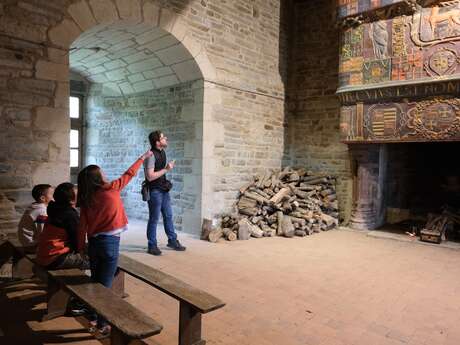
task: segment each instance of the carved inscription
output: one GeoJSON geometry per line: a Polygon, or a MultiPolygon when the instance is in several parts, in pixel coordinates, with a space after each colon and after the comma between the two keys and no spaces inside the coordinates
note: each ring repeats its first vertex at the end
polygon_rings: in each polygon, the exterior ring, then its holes
{"type": "Polygon", "coordinates": [[[391,87],[353,91],[339,94],[338,96],[343,104],[350,104],[358,102],[381,102],[382,100],[408,98],[424,98],[437,95],[445,95],[449,94],[455,96],[460,95],[460,81],[441,82],[427,84],[403,85],[391,87]]]}
{"type": "Polygon", "coordinates": [[[385,103],[369,105],[359,103],[355,106],[347,106],[341,117],[342,141],[349,142],[404,141],[427,141],[460,140],[460,99],[440,97],[416,102],[408,100],[398,103],[385,103]],[[360,107],[363,112],[363,122],[358,121],[360,107]]]}

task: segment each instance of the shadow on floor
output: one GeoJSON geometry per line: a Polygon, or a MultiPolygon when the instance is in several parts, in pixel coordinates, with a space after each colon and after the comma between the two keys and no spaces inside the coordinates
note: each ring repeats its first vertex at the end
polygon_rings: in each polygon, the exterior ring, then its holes
{"type": "Polygon", "coordinates": [[[18,281],[8,282],[0,284],[0,317],[0,343],[5,345],[28,344],[26,345],[45,344],[59,344],[74,343],[79,341],[95,339],[92,335],[88,333],[86,327],[62,330],[61,329],[33,330],[29,325],[30,322],[40,322],[43,316],[46,312],[46,293],[41,284],[36,281],[30,280],[25,281],[18,281]],[[74,336],[68,336],[72,334],[77,334],[74,336]]]}

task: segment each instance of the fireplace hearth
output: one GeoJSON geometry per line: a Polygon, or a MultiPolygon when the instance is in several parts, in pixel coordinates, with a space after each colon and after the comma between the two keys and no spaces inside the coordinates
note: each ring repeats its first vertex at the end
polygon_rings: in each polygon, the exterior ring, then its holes
{"type": "Polygon", "coordinates": [[[355,163],[355,179],[354,208],[351,220],[351,226],[360,229],[386,229],[392,231],[419,235],[422,229],[439,231],[447,240],[460,240],[460,230],[457,218],[460,222],[460,165],[457,161],[456,156],[460,149],[460,142],[428,142],[419,143],[350,145],[350,150],[355,163]],[[443,214],[449,216],[444,219],[443,214]]]}

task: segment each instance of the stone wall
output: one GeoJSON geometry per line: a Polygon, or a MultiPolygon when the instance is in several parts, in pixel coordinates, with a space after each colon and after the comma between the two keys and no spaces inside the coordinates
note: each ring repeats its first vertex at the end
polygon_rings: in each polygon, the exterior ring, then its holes
{"type": "MultiPolygon", "coordinates": [[[[28,196],[33,183],[46,182],[56,184],[69,179],[68,156],[68,116],[69,76],[68,49],[80,34],[98,25],[109,25],[120,22],[143,23],[152,27],[159,27],[174,36],[193,57],[203,76],[202,142],[197,152],[202,152],[202,203],[198,217],[212,217],[228,209],[232,196],[247,177],[246,171],[264,170],[268,167],[280,167],[284,141],[284,116],[285,72],[284,37],[280,23],[280,11],[286,2],[259,0],[249,2],[241,0],[227,2],[219,0],[181,0],[172,2],[141,0],[124,1],[116,0],[10,0],[0,4],[0,60],[1,140],[0,192],[7,208],[12,202],[16,207],[30,200],[28,196]]],[[[10,216],[6,222],[13,222],[18,216],[10,216]]]]}
{"type": "Polygon", "coordinates": [[[288,92],[289,115],[288,122],[288,132],[287,163],[297,166],[303,166],[315,171],[327,172],[338,177],[338,195],[341,217],[347,220],[350,215],[352,182],[350,162],[347,146],[339,142],[339,109],[340,105],[335,93],[338,86],[338,63],[339,33],[334,24],[335,5],[333,1],[310,0],[294,2],[294,22],[291,35],[291,47],[288,92]]]}
{"type": "Polygon", "coordinates": [[[68,128],[70,123],[67,114],[69,88],[67,80],[67,72],[58,75],[59,68],[53,69],[54,64],[64,64],[66,60],[65,52],[61,55],[54,49],[47,45],[47,28],[58,23],[64,17],[62,5],[67,1],[43,1],[43,7],[30,2],[1,1],[0,6],[0,232],[4,234],[14,232],[16,223],[25,206],[32,201],[31,189],[34,184],[41,183],[58,184],[69,177],[68,159],[68,128]]]}
{"type": "MultiPolygon", "coordinates": [[[[88,99],[86,113],[86,141],[85,164],[97,164],[103,169],[109,179],[116,179],[144,152],[149,148],[148,135],[152,130],[161,129],[169,139],[169,145],[167,150],[168,160],[176,160],[176,168],[166,176],[172,181],[174,186],[171,194],[176,225],[178,229],[189,231],[200,227],[201,181],[201,164],[203,82],[197,81],[122,97],[105,96],[102,84],[93,84],[88,99]]],[[[122,193],[128,217],[148,220],[148,205],[141,200],[140,189],[144,176],[142,169],[122,193]]]]}
{"type": "Polygon", "coordinates": [[[280,98],[240,91],[228,88],[213,86],[213,90],[218,91],[221,104],[214,107],[214,113],[211,120],[216,124],[209,125],[205,119],[204,132],[206,137],[212,136],[215,141],[212,147],[205,145],[203,150],[212,150],[204,153],[205,157],[203,164],[208,164],[209,169],[214,169],[217,173],[213,181],[203,181],[206,189],[206,183],[210,183],[212,187],[208,197],[210,204],[203,207],[210,207],[204,213],[220,214],[231,210],[238,194],[238,187],[247,182],[258,173],[262,172],[268,169],[280,169],[283,155],[284,141],[284,100],[280,98]],[[212,160],[208,161],[205,156],[214,156],[212,160]]]}

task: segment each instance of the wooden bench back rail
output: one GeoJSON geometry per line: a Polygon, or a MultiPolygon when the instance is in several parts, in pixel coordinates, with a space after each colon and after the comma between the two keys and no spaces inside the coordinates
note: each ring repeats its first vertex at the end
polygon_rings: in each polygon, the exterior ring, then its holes
{"type": "Polygon", "coordinates": [[[92,308],[96,312],[107,320],[112,326],[112,340],[111,344],[127,344],[133,339],[143,339],[161,332],[162,326],[143,312],[139,310],[124,300],[109,289],[98,283],[91,282],[91,278],[78,269],[64,269],[66,270],[47,271],[50,277],[49,281],[51,293],[58,293],[62,289],[81,300],[92,308]]]}
{"type": "MultiPolygon", "coordinates": [[[[118,265],[119,269],[128,274],[156,288],[174,298],[180,301],[179,322],[179,345],[204,345],[206,341],[201,338],[201,314],[210,312],[223,307],[225,303],[213,296],[182,281],[154,268],[139,262],[125,255],[121,254],[119,258],[118,265]]],[[[119,274],[118,280],[123,279],[123,275],[119,274]]]]}
{"type": "Polygon", "coordinates": [[[123,254],[120,254],[118,264],[119,268],[128,274],[156,288],[174,298],[191,305],[199,311],[204,314],[223,307],[225,303],[206,292],[192,286],[170,275],[133,259],[123,254]]]}

